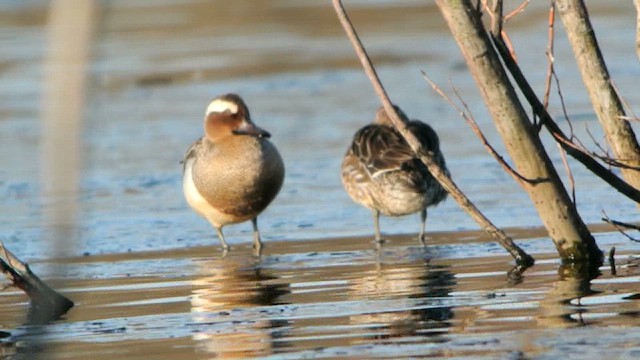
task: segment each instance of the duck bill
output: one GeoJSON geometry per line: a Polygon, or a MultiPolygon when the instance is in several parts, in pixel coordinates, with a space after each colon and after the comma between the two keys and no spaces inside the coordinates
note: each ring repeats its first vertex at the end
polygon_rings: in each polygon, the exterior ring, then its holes
{"type": "Polygon", "coordinates": [[[232,131],[236,135],[246,135],[255,137],[260,138],[270,138],[270,133],[265,130],[258,127],[252,123],[244,121],[240,126],[232,131]]]}

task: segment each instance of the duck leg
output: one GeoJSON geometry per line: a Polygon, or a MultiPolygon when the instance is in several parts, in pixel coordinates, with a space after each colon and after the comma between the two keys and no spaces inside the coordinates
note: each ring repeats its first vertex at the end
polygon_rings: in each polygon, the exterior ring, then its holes
{"type": "Polygon", "coordinates": [[[379,222],[380,213],[379,210],[375,209],[373,210],[372,211],[374,220],[375,240],[375,241],[379,243],[383,242],[380,231],[379,222]]]}
{"type": "Polygon", "coordinates": [[[262,248],[262,243],[261,241],[257,223],[257,217],[256,217],[251,220],[253,227],[253,231],[254,243],[253,245],[257,253],[261,253],[260,252],[262,248]]]}
{"type": "Polygon", "coordinates": [[[427,215],[427,211],[426,207],[421,210],[421,231],[419,235],[419,239],[423,245],[426,245],[426,234],[425,234],[427,215]]]}
{"type": "Polygon", "coordinates": [[[229,246],[225,240],[224,236],[222,232],[222,227],[215,227],[218,237],[222,245],[224,252],[225,252],[229,250],[229,246]]]}

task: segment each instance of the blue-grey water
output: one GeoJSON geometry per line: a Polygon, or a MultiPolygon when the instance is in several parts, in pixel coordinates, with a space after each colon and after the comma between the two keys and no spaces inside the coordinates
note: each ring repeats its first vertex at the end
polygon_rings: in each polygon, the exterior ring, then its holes
{"type": "MultiPolygon", "coordinates": [[[[552,244],[525,192],[491,158],[459,115],[432,91],[419,72],[423,70],[448,93],[454,85],[493,145],[507,155],[456,45],[432,1],[344,1],[393,101],[413,117],[427,121],[438,131],[446,161],[456,183],[496,225],[507,228],[539,261],[518,283],[508,279],[510,260],[451,199],[428,212],[429,246],[424,250],[417,245],[418,215],[382,220],[382,229],[392,240],[379,252],[370,242],[373,227],[370,212],[352,202],[340,185],[339,165],[353,132],[371,120],[379,103],[327,1],[130,1],[96,2],[91,14],[84,63],[62,69],[54,64],[76,64],[68,58],[70,36],[54,37],[52,8],[65,2],[8,1],[0,5],[0,213],[0,238],[7,247],[61,287],[78,304],[65,318],[50,326],[44,336],[56,358],[104,357],[202,359],[216,357],[330,358],[413,357],[489,358],[635,358],[640,356],[637,321],[639,281],[633,257],[639,246],[602,223],[603,212],[615,220],[637,222],[637,207],[570,159],[578,208],[585,222],[593,224],[601,249],[617,248],[620,268],[615,276],[606,265],[593,281],[562,277],[552,244]],[[266,250],[261,260],[250,256],[251,226],[247,223],[224,228],[233,251],[223,259],[212,227],[188,208],[182,196],[180,159],[188,147],[202,133],[201,122],[206,105],[215,95],[233,91],[243,95],[257,124],[270,131],[286,163],[287,173],[282,193],[259,219],[266,250]],[[80,109],[77,124],[60,109],[80,109]]],[[[637,110],[640,67],[635,51],[635,13],[631,1],[589,2],[592,20],[614,82],[632,112],[637,110]]],[[[604,140],[559,21],[556,28],[555,61],[565,105],[577,137],[594,152],[604,140]]],[[[541,96],[546,73],[547,3],[535,2],[506,26],[521,65],[541,96]]],[[[22,327],[28,299],[10,287],[0,293],[0,330],[12,333],[0,351],[15,353],[29,333],[22,327]]],[[[557,148],[545,132],[542,137],[564,181],[570,186],[557,148]]],[[[569,129],[555,90],[550,110],[564,129],[569,129]]],[[[61,23],[80,27],[81,20],[61,23]]]]}

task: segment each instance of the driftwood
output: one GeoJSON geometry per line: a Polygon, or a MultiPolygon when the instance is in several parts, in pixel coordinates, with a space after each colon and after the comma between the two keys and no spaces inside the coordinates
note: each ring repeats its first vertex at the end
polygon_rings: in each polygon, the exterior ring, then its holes
{"type": "Polygon", "coordinates": [[[514,243],[505,233],[490,222],[475,206],[457,186],[450,177],[446,175],[433,159],[432,154],[421,149],[418,140],[408,130],[405,123],[398,117],[388,96],[355,30],[348,17],[340,0],[333,0],[333,4],[338,17],[363,67],[393,124],[436,179],[465,211],[512,255],[518,264],[533,265],[534,259],[514,243]]]}
{"type": "Polygon", "coordinates": [[[24,291],[31,298],[30,323],[44,323],[58,318],[75,305],[72,301],[58,293],[37,277],[31,270],[27,264],[20,261],[17,257],[4,247],[4,244],[0,240],[0,269],[9,279],[14,285],[24,291]]]}

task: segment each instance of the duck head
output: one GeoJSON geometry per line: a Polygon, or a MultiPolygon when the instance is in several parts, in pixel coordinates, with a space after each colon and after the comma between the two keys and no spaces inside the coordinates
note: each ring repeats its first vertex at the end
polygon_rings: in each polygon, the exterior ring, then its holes
{"type": "Polygon", "coordinates": [[[252,122],[248,108],[240,96],[236,94],[225,94],[214,99],[207,108],[204,121],[204,130],[206,135],[209,140],[215,142],[231,136],[251,136],[259,138],[270,138],[270,133],[258,127],[252,122]]]}
{"type": "MultiPolygon", "coordinates": [[[[377,111],[376,114],[375,123],[381,125],[393,126],[392,120],[391,119],[382,105],[377,111]]],[[[402,120],[406,122],[410,120],[408,118],[406,115],[398,106],[394,105],[393,106],[394,108],[397,113],[402,120]]]]}

